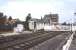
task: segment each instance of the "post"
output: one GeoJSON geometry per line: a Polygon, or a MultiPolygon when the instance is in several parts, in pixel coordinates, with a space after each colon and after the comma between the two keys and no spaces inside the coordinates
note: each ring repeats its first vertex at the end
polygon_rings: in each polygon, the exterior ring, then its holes
{"type": "Polygon", "coordinates": [[[71,23],[71,33],[72,31],[72,21],[71,23]]]}
{"type": "Polygon", "coordinates": [[[34,32],[36,32],[36,22],[34,22],[34,32]]]}
{"type": "MultiPolygon", "coordinates": [[[[76,12],[75,11],[74,16],[76,16],[76,12]]],[[[75,25],[74,24],[74,26],[75,26],[75,25]]],[[[75,30],[74,31],[75,33],[75,30]]]]}

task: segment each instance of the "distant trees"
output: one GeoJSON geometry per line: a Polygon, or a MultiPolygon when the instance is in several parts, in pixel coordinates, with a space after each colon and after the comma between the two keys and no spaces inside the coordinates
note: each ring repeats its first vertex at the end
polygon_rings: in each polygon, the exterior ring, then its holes
{"type": "MultiPolygon", "coordinates": [[[[4,14],[1,12],[0,13],[0,24],[1,24],[5,25],[3,24],[7,23],[11,26],[8,27],[15,25],[17,25],[17,23],[20,23],[22,22],[18,19],[17,19],[16,23],[12,24],[9,24],[13,21],[12,18],[13,20],[12,16],[9,16],[8,19],[6,15],[2,15],[4,14]],[[6,22],[6,20],[7,20],[7,21],[6,22]],[[12,21],[11,22],[11,20],[12,20],[12,21]]],[[[31,13],[28,13],[26,17],[25,22],[24,22],[21,24],[25,24],[24,25],[25,30],[29,30],[29,21],[31,18],[31,13]]]]}
{"type": "Polygon", "coordinates": [[[26,21],[24,23],[24,28],[27,30],[29,30],[29,21],[31,18],[31,14],[29,12],[28,15],[26,17],[26,21]]]}
{"type": "Polygon", "coordinates": [[[0,12],[0,24],[5,24],[6,20],[7,20],[7,16],[5,14],[4,16],[2,12],[0,12]]]}
{"type": "Polygon", "coordinates": [[[62,24],[62,25],[66,25],[68,23],[65,22],[63,23],[62,24]]]}
{"type": "Polygon", "coordinates": [[[3,13],[1,11],[0,13],[0,17],[3,17],[3,13]]]}

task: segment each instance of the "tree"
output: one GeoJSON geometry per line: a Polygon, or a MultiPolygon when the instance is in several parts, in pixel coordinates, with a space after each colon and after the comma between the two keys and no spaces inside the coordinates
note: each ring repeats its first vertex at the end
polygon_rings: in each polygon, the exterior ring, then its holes
{"type": "Polygon", "coordinates": [[[0,22],[1,24],[5,24],[6,20],[7,20],[7,16],[5,15],[4,17],[3,13],[0,12],[0,22]]]}
{"type": "Polygon", "coordinates": [[[13,19],[12,18],[10,15],[8,19],[9,21],[13,19]]]}
{"type": "Polygon", "coordinates": [[[29,13],[26,18],[26,20],[24,24],[25,29],[28,30],[29,30],[29,21],[31,18],[31,14],[29,13]]]}
{"type": "Polygon", "coordinates": [[[3,13],[1,11],[0,13],[0,17],[3,17],[3,13]]]}
{"type": "Polygon", "coordinates": [[[3,16],[5,23],[7,19],[7,18],[6,14],[5,16],[3,16]]]}
{"type": "Polygon", "coordinates": [[[28,22],[31,18],[31,14],[29,13],[26,18],[26,22],[28,22]]]}
{"type": "Polygon", "coordinates": [[[41,21],[43,19],[41,15],[41,21]]]}
{"type": "Polygon", "coordinates": [[[16,19],[17,22],[21,22],[19,18],[16,19]]]}
{"type": "Polygon", "coordinates": [[[7,19],[7,16],[6,15],[2,17],[6,18],[4,19],[7,19]]]}
{"type": "Polygon", "coordinates": [[[68,23],[65,22],[63,23],[62,24],[62,25],[66,25],[68,23]]]}

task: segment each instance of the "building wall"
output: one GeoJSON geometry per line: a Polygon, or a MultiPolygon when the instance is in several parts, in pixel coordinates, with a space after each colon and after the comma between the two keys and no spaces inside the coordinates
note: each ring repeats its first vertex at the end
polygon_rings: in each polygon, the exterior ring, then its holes
{"type": "Polygon", "coordinates": [[[34,30],[34,21],[29,21],[29,28],[30,30],[34,30]]]}
{"type": "Polygon", "coordinates": [[[14,32],[22,32],[24,30],[23,25],[24,24],[17,24],[17,27],[14,28],[14,32]]]}
{"type": "Polygon", "coordinates": [[[12,22],[7,20],[3,18],[1,19],[0,17],[0,32],[5,32],[10,31],[8,32],[12,31],[13,33],[13,30],[16,24],[14,23],[17,21],[12,20],[12,22]]]}
{"type": "Polygon", "coordinates": [[[56,22],[57,24],[59,19],[58,18],[58,14],[52,14],[51,17],[51,21],[55,24],[56,22]]]}
{"type": "Polygon", "coordinates": [[[56,25],[57,28],[59,28],[59,31],[70,31],[71,30],[71,26],[65,25],[56,25]]]}
{"type": "Polygon", "coordinates": [[[1,17],[0,20],[0,24],[5,24],[6,20],[4,17],[1,17]]]}
{"type": "Polygon", "coordinates": [[[35,30],[33,29],[39,30],[44,28],[44,23],[36,23],[36,28],[34,28],[34,21],[30,21],[29,24],[29,29],[31,30],[35,30]]]}
{"type": "Polygon", "coordinates": [[[45,31],[59,31],[61,29],[56,25],[45,25],[44,28],[45,31]]]}
{"type": "Polygon", "coordinates": [[[38,23],[37,22],[36,27],[37,30],[44,29],[44,23],[38,23]]]}
{"type": "Polygon", "coordinates": [[[15,26],[8,24],[9,25],[0,24],[0,32],[4,32],[13,31],[13,27],[15,26]]]}
{"type": "MultiPolygon", "coordinates": [[[[70,30],[71,32],[71,26],[61,26],[66,29],[63,30],[70,30]]],[[[76,31],[76,26],[72,26],[72,31],[76,31]]]]}
{"type": "Polygon", "coordinates": [[[36,28],[34,28],[34,21],[30,21],[29,24],[29,29],[32,30],[36,29],[37,30],[44,29],[46,31],[51,31],[56,30],[56,27],[55,26],[48,23],[43,24],[45,23],[36,23],[36,28]]]}
{"type": "Polygon", "coordinates": [[[50,23],[53,24],[58,24],[58,19],[59,21],[58,14],[48,14],[44,16],[44,20],[50,20],[50,23]]]}

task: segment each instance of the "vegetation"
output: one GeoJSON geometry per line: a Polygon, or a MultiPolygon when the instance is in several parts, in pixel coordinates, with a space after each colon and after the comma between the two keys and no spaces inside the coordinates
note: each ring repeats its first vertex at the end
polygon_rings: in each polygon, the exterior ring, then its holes
{"type": "Polygon", "coordinates": [[[65,22],[63,23],[62,24],[62,25],[66,25],[68,23],[65,22]]]}
{"type": "Polygon", "coordinates": [[[26,17],[26,21],[24,22],[24,26],[25,30],[29,30],[29,21],[31,18],[31,14],[29,13],[26,17]]]}
{"type": "Polygon", "coordinates": [[[2,12],[0,12],[0,24],[5,24],[6,19],[7,21],[7,16],[5,14],[4,16],[2,12]]]}
{"type": "Polygon", "coordinates": [[[13,19],[12,18],[10,15],[8,19],[9,21],[13,19]]]}
{"type": "MultiPolygon", "coordinates": [[[[1,11],[0,14],[0,28],[4,29],[7,27],[8,28],[13,28],[13,27],[18,25],[16,24],[22,23],[20,24],[24,24],[24,26],[25,30],[29,30],[29,21],[31,18],[31,13],[27,13],[29,14],[27,15],[25,21],[23,22],[18,19],[17,18],[16,23],[12,24],[12,25],[7,22],[10,26],[9,27],[7,26],[4,27],[4,25],[6,21],[6,20],[11,21],[13,19],[12,16],[8,16],[10,17],[8,19],[6,15],[4,15],[1,11]]],[[[0,30],[1,30],[2,29],[0,29],[0,30]]]]}

